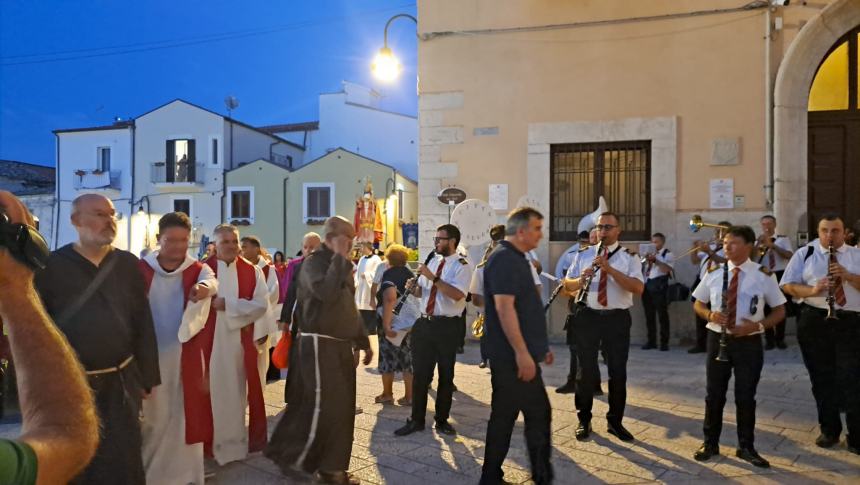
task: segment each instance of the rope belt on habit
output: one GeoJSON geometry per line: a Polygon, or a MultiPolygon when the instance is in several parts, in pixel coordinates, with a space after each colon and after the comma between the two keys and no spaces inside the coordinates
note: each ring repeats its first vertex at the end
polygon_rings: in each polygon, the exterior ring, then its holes
{"type": "Polygon", "coordinates": [[[329,339],[337,341],[346,342],[349,340],[334,337],[327,335],[323,334],[311,333],[300,333],[299,336],[302,337],[316,337],[329,339]]]}
{"type": "Polygon", "coordinates": [[[118,366],[95,370],[89,370],[85,371],[86,375],[98,375],[112,373],[120,371],[129,365],[132,361],[135,356],[131,355],[118,365],[118,366]]]}

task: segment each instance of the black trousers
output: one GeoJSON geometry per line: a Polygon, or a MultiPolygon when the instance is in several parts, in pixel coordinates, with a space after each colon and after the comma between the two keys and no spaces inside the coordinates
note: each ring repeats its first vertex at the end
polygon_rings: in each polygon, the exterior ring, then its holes
{"type": "Polygon", "coordinates": [[[707,344],[705,416],[703,429],[706,443],[717,445],[722,430],[723,414],[729,382],[734,372],[735,382],[735,391],[736,417],[739,447],[752,447],[754,442],[755,413],[756,405],[755,396],[763,365],[763,351],[760,334],[743,337],[729,337],[728,343],[729,362],[717,362],[716,358],[719,352],[720,334],[709,330],[707,344]]]}
{"type": "MultiPolygon", "coordinates": [[[[575,340],[575,328],[573,322],[575,315],[572,313],[568,315],[565,326],[566,333],[566,342],[569,348],[570,354],[569,373],[567,377],[567,383],[575,384],[579,378],[577,377],[578,367],[578,359],[575,340]]],[[[594,390],[599,389],[601,384],[601,377],[599,368],[598,366],[597,373],[593,377],[595,384],[594,390]]],[[[606,359],[605,352],[603,350],[604,359],[606,359]]]]}
{"type": "Polygon", "coordinates": [[[527,383],[517,378],[517,368],[514,362],[500,362],[492,361],[491,366],[492,376],[491,380],[492,386],[491,414],[487,429],[485,453],[480,485],[502,484],[502,465],[507,455],[514,426],[521,411],[524,415],[525,427],[524,433],[531,467],[533,481],[537,484],[551,484],[553,473],[550,462],[551,450],[551,407],[542,378],[540,365],[537,365],[536,377],[527,383]]]}
{"type": "Polygon", "coordinates": [[[645,290],[642,295],[642,300],[646,321],[648,344],[652,345],[656,345],[657,341],[657,317],[659,317],[660,327],[660,345],[668,345],[670,333],[670,326],[668,310],[668,276],[650,280],[645,286],[645,290]],[[656,280],[663,280],[659,282],[656,280]]]}
{"type": "Polygon", "coordinates": [[[378,330],[379,320],[376,310],[359,310],[361,316],[365,326],[368,335],[373,335],[377,334],[378,330]]]}
{"type": "Polygon", "coordinates": [[[454,367],[456,359],[456,353],[461,341],[460,331],[461,317],[445,317],[419,318],[413,327],[411,335],[413,375],[413,388],[412,421],[424,424],[427,405],[427,390],[433,378],[434,368],[438,365],[438,381],[436,401],[435,420],[441,422],[449,418],[453,392],[454,367]]]}
{"type": "Polygon", "coordinates": [[[830,436],[838,437],[842,430],[840,409],[845,410],[849,445],[860,446],[860,318],[856,313],[838,312],[839,320],[825,320],[826,312],[803,304],[798,321],[798,339],[804,362],[809,373],[812,386],[812,392],[816,402],[821,432],[830,436]]]}
{"type": "MultiPolygon", "coordinates": [[[[778,342],[784,342],[785,336],[786,318],[784,318],[774,326],[765,330],[765,340],[767,344],[772,345],[778,342]]],[[[774,273],[778,281],[782,278],[784,271],[775,271],[774,273]]],[[[765,305],[764,310],[766,317],[770,314],[772,310],[770,306],[765,305]]],[[[788,316],[788,309],[791,300],[789,299],[786,305],[786,316],[788,316]]],[[[787,295],[788,298],[791,298],[787,295]]]]}
{"type": "Polygon", "coordinates": [[[626,403],[626,368],[629,352],[631,320],[629,310],[598,311],[584,308],[576,316],[574,323],[579,370],[575,402],[580,422],[586,422],[592,419],[593,391],[599,382],[595,382],[595,376],[599,376],[598,355],[602,343],[606,355],[609,378],[608,384],[609,392],[608,398],[609,410],[606,416],[608,421],[619,424],[622,420],[626,403]]]}

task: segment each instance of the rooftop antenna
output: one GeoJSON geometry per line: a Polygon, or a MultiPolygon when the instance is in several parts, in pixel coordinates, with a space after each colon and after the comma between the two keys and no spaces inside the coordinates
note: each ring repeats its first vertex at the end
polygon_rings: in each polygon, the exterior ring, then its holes
{"type": "Polygon", "coordinates": [[[228,111],[228,117],[232,118],[232,110],[236,109],[239,105],[239,100],[235,96],[229,95],[223,100],[228,111]]]}

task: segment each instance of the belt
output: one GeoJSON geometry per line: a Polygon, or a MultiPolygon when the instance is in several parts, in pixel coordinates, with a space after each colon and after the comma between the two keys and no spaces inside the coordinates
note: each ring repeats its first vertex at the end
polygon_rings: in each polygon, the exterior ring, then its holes
{"type": "MultiPolygon", "coordinates": [[[[827,309],[822,309],[812,306],[808,304],[804,303],[802,308],[822,315],[826,315],[828,311],[827,309]]],[[[851,317],[856,317],[860,316],[860,312],[845,310],[837,309],[835,312],[837,316],[840,315],[851,317]]]]}
{"type": "Polygon", "coordinates": [[[456,319],[461,317],[459,315],[455,316],[441,316],[433,315],[421,314],[420,318],[426,319],[431,321],[436,320],[441,320],[456,319]]]}
{"type": "Polygon", "coordinates": [[[302,337],[315,337],[328,339],[343,342],[349,342],[349,340],[345,339],[338,338],[331,336],[323,334],[313,333],[301,333],[297,336],[302,337]]]}
{"type": "Polygon", "coordinates": [[[122,370],[128,366],[132,361],[134,357],[133,355],[128,357],[117,366],[102,369],[94,370],[89,370],[85,371],[85,375],[99,375],[111,373],[118,372],[122,370]]]}
{"type": "Polygon", "coordinates": [[[598,315],[611,315],[616,314],[622,312],[627,312],[627,309],[594,309],[589,307],[585,307],[582,309],[591,312],[598,315]]]}

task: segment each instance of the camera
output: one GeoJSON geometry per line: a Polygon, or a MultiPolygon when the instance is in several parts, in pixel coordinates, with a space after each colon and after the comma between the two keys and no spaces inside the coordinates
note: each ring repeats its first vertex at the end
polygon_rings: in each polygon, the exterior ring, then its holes
{"type": "Polygon", "coordinates": [[[47,243],[40,233],[34,228],[26,224],[11,223],[8,217],[5,213],[0,212],[0,245],[6,248],[15,259],[34,270],[44,268],[50,253],[47,243]]]}

